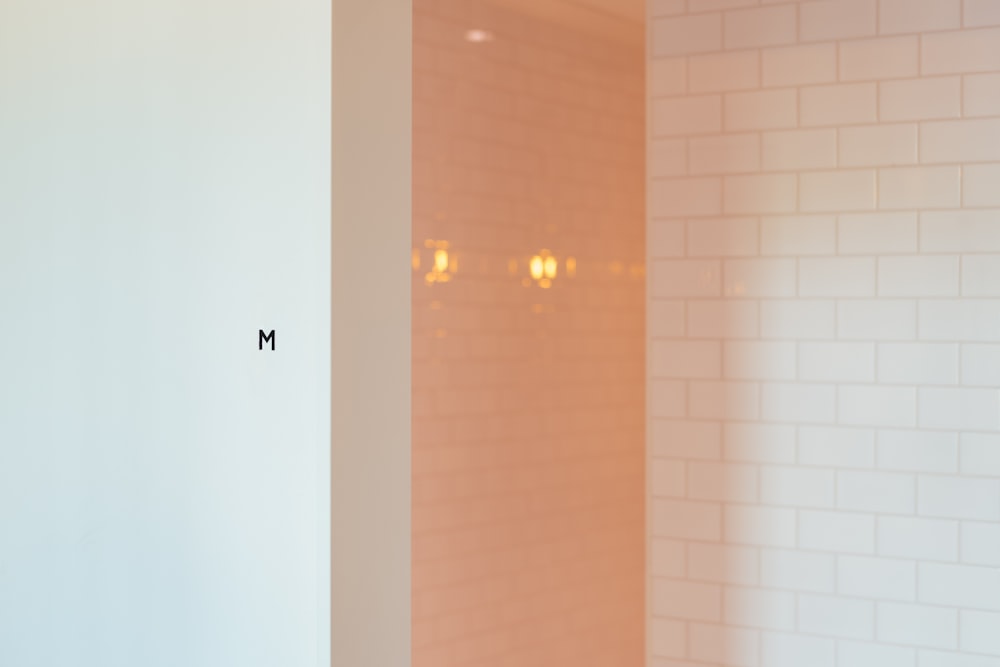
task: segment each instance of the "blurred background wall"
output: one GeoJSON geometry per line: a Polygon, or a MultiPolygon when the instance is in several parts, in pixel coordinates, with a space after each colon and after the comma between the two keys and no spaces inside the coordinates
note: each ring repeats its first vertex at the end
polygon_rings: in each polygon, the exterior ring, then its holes
{"type": "Polygon", "coordinates": [[[640,666],[644,659],[644,153],[645,149],[643,4],[555,2],[416,0],[414,4],[413,431],[413,666],[640,666]]]}
{"type": "Polygon", "coordinates": [[[995,667],[1000,664],[1000,414],[1000,26],[1000,3],[993,0],[650,0],[649,11],[649,279],[650,643],[652,667],[685,667],[704,664],[779,667],[995,667]]]}

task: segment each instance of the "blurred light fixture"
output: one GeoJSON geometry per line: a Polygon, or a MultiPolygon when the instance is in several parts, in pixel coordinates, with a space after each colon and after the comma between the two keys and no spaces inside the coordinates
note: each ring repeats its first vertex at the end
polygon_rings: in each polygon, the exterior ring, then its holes
{"type": "Polygon", "coordinates": [[[465,34],[465,39],[470,42],[475,43],[491,42],[494,38],[492,33],[486,30],[478,29],[470,29],[465,34]]]}
{"type": "MultiPolygon", "coordinates": [[[[458,258],[453,252],[449,252],[449,242],[442,240],[427,239],[424,244],[425,249],[432,250],[430,260],[430,269],[425,275],[425,281],[427,285],[449,282],[458,270],[458,258]]],[[[419,270],[422,263],[419,249],[413,249],[412,265],[414,270],[419,270]]]]}
{"type": "Polygon", "coordinates": [[[529,269],[531,277],[536,281],[538,285],[544,289],[551,287],[552,281],[556,278],[558,270],[558,262],[548,249],[542,249],[539,254],[532,257],[529,262],[529,269]]]}

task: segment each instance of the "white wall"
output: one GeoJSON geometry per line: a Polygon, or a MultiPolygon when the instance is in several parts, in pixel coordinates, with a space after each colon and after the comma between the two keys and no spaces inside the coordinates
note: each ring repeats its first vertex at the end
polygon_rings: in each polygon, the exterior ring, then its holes
{"type": "Polygon", "coordinates": [[[147,1],[45,2],[8,0],[0,5],[0,306],[4,334],[0,349],[0,665],[116,666],[320,665],[329,662],[328,596],[329,480],[330,8],[325,2],[147,1]],[[258,351],[259,328],[277,330],[277,351],[258,351]]]}
{"type": "Polygon", "coordinates": [[[649,5],[649,578],[651,665],[994,667],[1000,664],[1000,276],[1000,2],[991,0],[652,0],[649,5]]]}

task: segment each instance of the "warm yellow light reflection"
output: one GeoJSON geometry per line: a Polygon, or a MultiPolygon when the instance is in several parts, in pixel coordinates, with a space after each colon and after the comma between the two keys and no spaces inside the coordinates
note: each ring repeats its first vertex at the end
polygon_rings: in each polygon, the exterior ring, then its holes
{"type": "Polygon", "coordinates": [[[529,271],[532,277],[538,284],[541,288],[549,288],[552,284],[552,280],[556,277],[558,269],[558,262],[548,249],[542,249],[539,254],[532,257],[529,262],[529,271]]]}
{"type": "MultiPolygon", "coordinates": [[[[458,260],[454,253],[449,252],[449,242],[442,240],[427,239],[424,243],[425,248],[433,249],[430,271],[425,274],[425,281],[428,285],[449,282],[458,269],[458,260]]],[[[419,251],[414,248],[414,269],[419,268],[420,264],[419,251]]]]}
{"type": "Polygon", "coordinates": [[[421,262],[420,255],[420,251],[418,248],[414,248],[411,255],[411,260],[412,266],[415,271],[420,269],[421,262]]]}
{"type": "Polygon", "coordinates": [[[568,257],[566,261],[566,271],[568,277],[575,277],[576,273],[577,263],[575,257],[568,257]]]}

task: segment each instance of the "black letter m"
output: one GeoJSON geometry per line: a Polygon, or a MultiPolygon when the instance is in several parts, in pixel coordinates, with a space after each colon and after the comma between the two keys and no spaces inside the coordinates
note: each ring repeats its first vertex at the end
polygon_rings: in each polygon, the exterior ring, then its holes
{"type": "Polygon", "coordinates": [[[265,334],[264,330],[259,330],[259,350],[263,350],[265,343],[270,342],[272,352],[275,348],[275,331],[271,330],[269,334],[265,334]]]}

